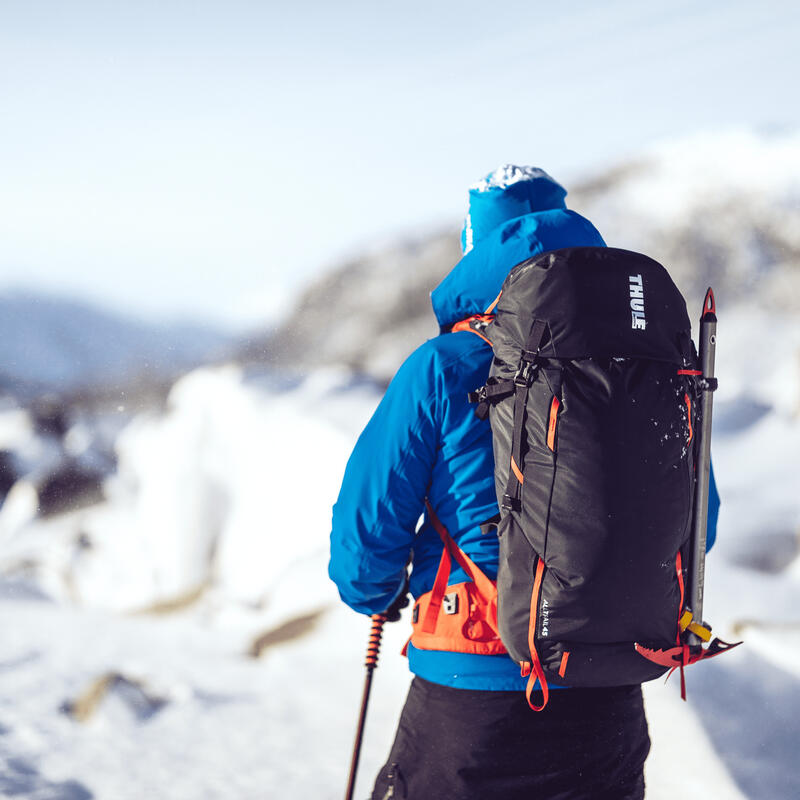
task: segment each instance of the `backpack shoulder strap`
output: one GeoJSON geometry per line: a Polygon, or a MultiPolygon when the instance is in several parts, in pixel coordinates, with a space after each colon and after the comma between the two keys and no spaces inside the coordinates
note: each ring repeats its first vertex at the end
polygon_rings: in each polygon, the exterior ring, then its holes
{"type": "Polygon", "coordinates": [[[454,324],[451,328],[451,332],[468,331],[477,335],[491,346],[493,344],[484,332],[486,328],[496,317],[492,314],[476,314],[459,321],[454,324]]]}

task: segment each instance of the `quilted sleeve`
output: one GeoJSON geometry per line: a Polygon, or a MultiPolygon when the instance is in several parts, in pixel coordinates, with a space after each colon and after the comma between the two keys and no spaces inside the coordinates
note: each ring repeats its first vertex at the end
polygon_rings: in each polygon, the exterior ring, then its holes
{"type": "Polygon", "coordinates": [[[333,509],[329,573],[345,603],[358,612],[370,614],[383,612],[399,593],[436,457],[439,435],[434,356],[432,348],[422,345],[402,366],[390,384],[384,397],[357,442],[347,465],[338,499],[333,509]]]}

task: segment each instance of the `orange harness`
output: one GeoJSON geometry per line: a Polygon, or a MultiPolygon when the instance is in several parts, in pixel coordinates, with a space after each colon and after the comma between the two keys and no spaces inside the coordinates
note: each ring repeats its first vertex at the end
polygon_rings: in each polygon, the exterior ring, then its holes
{"type": "Polygon", "coordinates": [[[497,618],[497,587],[458,546],[426,500],[426,507],[431,522],[442,540],[443,550],[432,590],[420,596],[415,605],[412,618],[413,633],[409,641],[417,648],[486,655],[507,654],[499,636],[497,618]],[[469,581],[448,586],[453,558],[468,576],[469,581]]]}

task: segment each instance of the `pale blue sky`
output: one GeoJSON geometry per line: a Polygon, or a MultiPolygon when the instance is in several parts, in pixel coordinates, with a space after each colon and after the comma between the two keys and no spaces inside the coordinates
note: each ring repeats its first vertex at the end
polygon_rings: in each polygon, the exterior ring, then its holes
{"type": "Polygon", "coordinates": [[[661,139],[738,126],[798,128],[800,3],[790,2],[610,0],[606,2],[316,2],[133,0],[126,2],[0,0],[0,287],[25,285],[89,298],[112,307],[150,316],[182,315],[242,326],[268,317],[273,306],[310,276],[375,240],[457,222],[463,213],[466,185],[505,161],[540,165],[564,182],[604,168],[661,139]]]}

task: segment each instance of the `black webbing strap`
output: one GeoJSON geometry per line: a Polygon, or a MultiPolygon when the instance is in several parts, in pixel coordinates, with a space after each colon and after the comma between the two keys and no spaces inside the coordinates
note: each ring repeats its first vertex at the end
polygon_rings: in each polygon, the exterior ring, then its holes
{"type": "Polygon", "coordinates": [[[501,519],[501,515],[499,513],[494,515],[479,525],[480,530],[482,535],[496,534],[499,523],[501,519]]]}
{"type": "Polygon", "coordinates": [[[468,401],[471,403],[479,403],[474,414],[480,419],[485,419],[488,415],[490,405],[514,393],[515,389],[515,384],[513,379],[506,379],[492,383],[488,383],[476,390],[468,393],[468,401]]]}
{"type": "Polygon", "coordinates": [[[514,379],[515,390],[511,458],[509,466],[508,481],[504,495],[502,505],[505,510],[520,510],[520,489],[522,482],[518,476],[522,474],[522,448],[525,429],[525,411],[528,389],[535,375],[537,359],[546,328],[546,321],[536,319],[533,324],[525,348],[522,352],[517,372],[514,379]]]}

